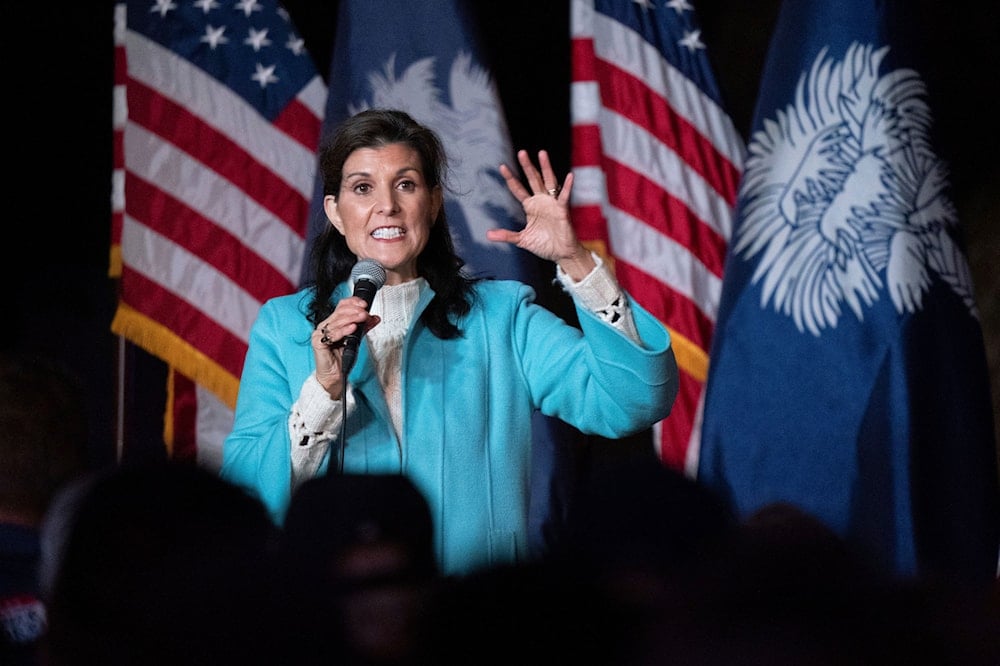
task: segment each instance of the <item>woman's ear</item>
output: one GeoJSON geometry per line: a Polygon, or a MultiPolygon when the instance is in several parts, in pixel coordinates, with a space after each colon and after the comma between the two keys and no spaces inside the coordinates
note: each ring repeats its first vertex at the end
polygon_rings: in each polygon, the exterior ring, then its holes
{"type": "Polygon", "coordinates": [[[325,214],[332,225],[343,235],[344,233],[343,224],[338,213],[336,197],[332,195],[325,195],[323,199],[323,206],[325,214]]]}

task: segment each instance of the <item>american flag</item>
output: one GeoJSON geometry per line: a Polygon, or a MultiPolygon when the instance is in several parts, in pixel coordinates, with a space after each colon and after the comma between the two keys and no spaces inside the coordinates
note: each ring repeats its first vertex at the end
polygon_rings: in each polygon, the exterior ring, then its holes
{"type": "Polygon", "coordinates": [[[654,427],[653,440],[658,454],[667,466],[692,472],[697,462],[701,401],[707,373],[708,355],[721,289],[722,274],[745,145],[722,106],[692,6],[685,0],[656,3],[627,0],[571,0],[572,73],[572,164],[576,180],[571,201],[574,224],[582,241],[610,261],[620,283],[645,307],[668,326],[681,374],[680,393],[669,417],[654,427]]]}
{"type": "Polygon", "coordinates": [[[222,439],[230,426],[251,324],[265,299],[294,291],[300,276],[326,89],[286,12],[277,2],[262,0],[215,1],[136,0],[115,5],[114,159],[111,276],[120,278],[119,302],[111,330],[166,362],[171,370],[165,437],[169,446],[178,441],[196,442],[198,460],[210,465],[220,460],[222,439]]]}

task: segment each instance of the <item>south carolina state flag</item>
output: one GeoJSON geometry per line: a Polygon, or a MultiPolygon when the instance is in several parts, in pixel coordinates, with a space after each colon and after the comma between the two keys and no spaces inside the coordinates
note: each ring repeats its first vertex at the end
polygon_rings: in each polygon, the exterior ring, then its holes
{"type": "Polygon", "coordinates": [[[983,338],[946,169],[933,147],[933,115],[915,51],[908,47],[905,3],[864,0],[786,0],[771,42],[740,189],[734,235],[729,248],[707,385],[699,479],[728,497],[744,516],[767,503],[785,500],[809,511],[899,575],[940,575],[980,581],[996,577],[1000,519],[993,420],[983,338]]]}

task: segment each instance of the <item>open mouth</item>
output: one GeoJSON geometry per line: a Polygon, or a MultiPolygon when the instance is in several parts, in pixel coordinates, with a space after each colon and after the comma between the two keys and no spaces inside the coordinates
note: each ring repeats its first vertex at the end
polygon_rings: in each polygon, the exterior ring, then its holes
{"type": "Polygon", "coordinates": [[[405,230],[399,227],[380,227],[372,232],[371,236],[376,239],[393,239],[401,237],[405,235],[405,230]]]}

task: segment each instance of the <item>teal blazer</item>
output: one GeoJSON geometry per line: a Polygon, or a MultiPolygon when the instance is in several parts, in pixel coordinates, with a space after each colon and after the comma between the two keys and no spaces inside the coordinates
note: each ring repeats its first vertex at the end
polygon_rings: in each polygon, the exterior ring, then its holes
{"type": "MultiPolygon", "coordinates": [[[[418,319],[434,294],[430,288],[423,291],[402,352],[402,441],[396,436],[365,340],[349,379],[358,402],[347,423],[344,471],[348,473],[401,473],[410,477],[427,498],[434,522],[436,554],[443,574],[465,573],[477,568],[515,562],[527,557],[532,413],[536,410],[560,419],[587,434],[619,439],[642,430],[668,416],[678,390],[678,372],[667,328],[634,301],[630,303],[643,345],[638,345],[588,311],[578,307],[579,329],[537,303],[533,288],[516,281],[486,280],[476,284],[472,311],[460,321],[461,338],[439,340],[418,319]]],[[[290,500],[291,459],[288,417],[304,381],[315,370],[310,338],[312,328],[304,314],[313,292],[306,288],[296,294],[271,299],[262,306],[252,328],[239,391],[233,430],[224,442],[221,475],[257,495],[281,525],[290,500]]],[[[349,294],[346,282],[335,291],[334,301],[349,294]]],[[[329,450],[338,451],[341,443],[333,441],[329,450]]]]}

